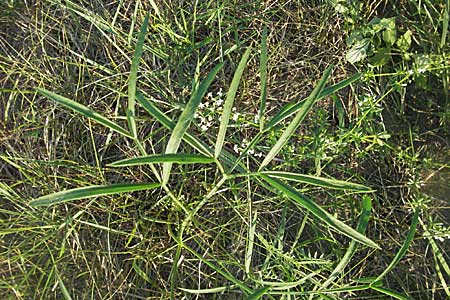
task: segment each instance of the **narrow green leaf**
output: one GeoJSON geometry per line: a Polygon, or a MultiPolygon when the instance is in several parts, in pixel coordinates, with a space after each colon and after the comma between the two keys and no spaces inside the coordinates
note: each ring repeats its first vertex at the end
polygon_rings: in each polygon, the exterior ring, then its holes
{"type": "Polygon", "coordinates": [[[197,164],[195,163],[205,164],[214,162],[214,158],[201,155],[193,154],[173,153],[175,154],[159,154],[144,156],[117,161],[110,164],[108,166],[116,167],[120,167],[142,165],[147,164],[168,162],[182,164],[197,164]]]}
{"type": "Polygon", "coordinates": [[[247,156],[248,152],[256,146],[259,142],[263,136],[263,131],[262,133],[261,131],[257,133],[248,144],[242,151],[239,156],[234,162],[230,172],[231,173],[238,164],[247,156]]]}
{"type": "Polygon", "coordinates": [[[113,194],[130,192],[143,190],[154,189],[161,185],[157,183],[139,183],[135,184],[125,183],[120,184],[102,185],[96,185],[84,187],[76,188],[59,192],[44,196],[38,198],[31,201],[29,205],[33,207],[44,206],[48,206],[62,203],[74,200],[94,197],[113,194]]]}
{"type": "Polygon", "coordinates": [[[441,250],[438,245],[435,241],[435,236],[431,233],[429,231],[427,227],[419,217],[419,221],[424,231],[423,236],[426,236],[430,245],[431,245],[431,249],[433,253],[433,257],[435,264],[434,264],[436,271],[438,277],[441,283],[443,289],[447,295],[450,300],[450,290],[448,285],[446,281],[446,277],[444,276],[444,272],[445,272],[447,276],[450,276],[450,268],[445,258],[443,253],[447,254],[441,250]]]}
{"type": "Polygon", "coordinates": [[[268,287],[264,287],[259,289],[255,291],[250,295],[246,298],[244,299],[249,300],[255,300],[259,299],[263,296],[267,294],[267,293],[271,288],[269,285],[268,287]]]}
{"type": "Polygon", "coordinates": [[[223,145],[227,128],[229,121],[234,101],[240,82],[242,75],[247,63],[251,50],[250,46],[244,53],[236,70],[229,89],[224,105],[223,111],[220,120],[220,125],[216,143],[215,150],[215,157],[218,158],[221,152],[223,145]]]}
{"type": "Polygon", "coordinates": [[[159,9],[157,5],[154,0],[150,0],[150,2],[149,0],[150,4],[155,11],[156,15],[160,18],[161,18],[161,14],[159,9]]]}
{"type": "Polygon", "coordinates": [[[442,252],[439,248],[436,242],[422,222],[421,222],[429,241],[433,253],[433,257],[435,262],[435,266],[436,272],[441,282],[441,284],[445,292],[449,298],[450,300],[450,291],[444,275],[441,269],[441,265],[447,276],[450,276],[450,268],[446,261],[442,252]]]}
{"type": "MultiPolygon", "coordinates": [[[[191,97],[185,108],[181,114],[179,119],[173,130],[172,134],[168,142],[165,153],[168,154],[172,153],[176,153],[183,137],[189,126],[199,105],[207,90],[219,71],[223,68],[224,62],[222,62],[215,67],[200,84],[197,89],[193,92],[191,97]]],[[[163,170],[162,181],[163,185],[167,184],[168,180],[169,180],[172,163],[168,162],[163,164],[163,170]]]]}
{"type": "Polygon", "coordinates": [[[224,286],[222,287],[218,287],[206,289],[194,289],[178,288],[181,290],[188,293],[195,294],[204,294],[221,293],[225,291],[233,289],[236,286],[224,286]]]}
{"type": "Polygon", "coordinates": [[[410,246],[413,241],[415,234],[418,222],[420,211],[419,207],[418,209],[417,207],[412,218],[412,221],[408,232],[405,240],[401,247],[391,262],[388,266],[373,282],[378,282],[397,265],[406,253],[410,246]]]}
{"type": "Polygon", "coordinates": [[[288,172],[274,171],[265,171],[260,172],[273,178],[278,178],[317,186],[334,189],[351,191],[362,192],[373,192],[373,190],[363,185],[342,180],[332,179],[316,176],[288,172]]]}
{"type": "Polygon", "coordinates": [[[358,285],[354,286],[346,286],[339,288],[332,289],[320,291],[323,293],[334,293],[347,292],[360,291],[369,289],[369,285],[358,285]]]}
{"type": "Polygon", "coordinates": [[[443,24],[442,25],[442,31],[440,47],[442,50],[446,44],[446,39],[448,31],[448,26],[450,18],[449,19],[450,1],[448,0],[446,2],[446,3],[442,20],[443,24]]]}
{"type": "Polygon", "coordinates": [[[132,263],[132,267],[136,273],[138,275],[147,282],[150,283],[152,282],[147,273],[142,270],[138,264],[138,258],[134,259],[133,259],[132,263]]]}
{"type": "Polygon", "coordinates": [[[62,294],[65,300],[72,300],[72,298],[66,287],[64,283],[60,277],[58,272],[56,269],[55,271],[58,283],[59,286],[62,294]]]}
{"type": "Polygon", "coordinates": [[[327,224],[339,232],[362,244],[375,248],[380,249],[380,247],[374,242],[365,236],[344,223],[340,221],[330,214],[320,206],[313,201],[297,191],[290,186],[282,182],[277,179],[271,178],[263,174],[260,174],[261,177],[273,187],[275,188],[275,191],[280,191],[287,196],[301,205],[323,222],[327,224]]]}
{"type": "Polygon", "coordinates": [[[257,211],[255,211],[254,215],[253,220],[250,220],[251,222],[249,226],[248,233],[248,238],[247,247],[246,251],[244,264],[246,273],[249,274],[251,270],[251,263],[253,254],[254,242],[255,233],[257,222],[257,211]]]}
{"type": "Polygon", "coordinates": [[[68,108],[75,112],[80,114],[97,122],[127,137],[132,137],[132,135],[125,129],[89,108],[83,105],[72,100],[49,91],[41,88],[35,89],[42,95],[47,97],[51,100],[68,108]]]}
{"type": "MultiPolygon", "coordinates": [[[[265,131],[267,131],[271,129],[290,116],[298,112],[301,107],[307,102],[310,96],[303,101],[297,102],[291,102],[287,104],[266,124],[265,131]]],[[[360,79],[362,75],[360,72],[354,75],[337,83],[337,84],[324,88],[315,101],[318,101],[335,93],[360,79]]]]}
{"type": "MultiPolygon", "coordinates": [[[[352,240],[346,252],[343,257],[339,263],[332,272],[328,279],[320,286],[320,290],[326,289],[339,275],[343,273],[346,266],[347,266],[357,249],[358,245],[356,241],[352,240]]],[[[372,203],[370,197],[364,195],[363,199],[361,215],[360,216],[357,227],[357,231],[362,234],[365,232],[369,221],[372,207],[372,203]]]]}
{"type": "Polygon", "coordinates": [[[261,43],[260,67],[260,73],[261,87],[259,115],[259,122],[261,132],[264,128],[264,115],[266,106],[267,92],[267,66],[268,62],[267,45],[267,26],[265,26],[263,31],[261,43]]]}
{"type": "Polygon", "coordinates": [[[136,94],[137,74],[138,69],[139,65],[143,52],[143,47],[148,24],[149,15],[148,14],[145,18],[140,30],[137,43],[135,49],[134,55],[132,61],[131,68],[128,81],[128,99],[127,118],[130,130],[134,138],[137,139],[137,133],[135,117],[135,98],[136,94]]]}
{"type": "Polygon", "coordinates": [[[399,300],[411,300],[413,299],[409,297],[392,290],[386,288],[374,286],[370,287],[374,290],[384,294],[392,297],[399,300]]]}
{"type": "Polygon", "coordinates": [[[285,290],[294,288],[304,283],[320,273],[320,271],[316,271],[310,273],[299,280],[294,282],[277,282],[265,281],[254,279],[252,280],[255,282],[262,285],[271,287],[273,292],[274,291],[285,290]]]}
{"type": "Polygon", "coordinates": [[[274,146],[271,149],[261,164],[259,170],[265,167],[278,154],[282,147],[286,144],[289,139],[294,133],[306,115],[312,108],[318,97],[322,91],[325,85],[328,78],[331,74],[333,66],[329,66],[325,71],[323,75],[318,84],[311,94],[299,110],[293,121],[290,123],[274,146]]]}

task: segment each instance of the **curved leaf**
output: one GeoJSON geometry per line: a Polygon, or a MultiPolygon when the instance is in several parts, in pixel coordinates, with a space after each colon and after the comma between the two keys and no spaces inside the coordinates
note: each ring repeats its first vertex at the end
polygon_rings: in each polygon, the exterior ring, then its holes
{"type": "Polygon", "coordinates": [[[260,98],[259,119],[260,129],[263,130],[264,126],[264,115],[266,107],[267,91],[267,66],[268,62],[267,45],[267,26],[265,26],[263,31],[261,43],[260,68],[260,75],[261,85],[260,83],[261,91],[260,98]]]}
{"type": "MultiPolygon", "coordinates": [[[[208,88],[214,79],[218,72],[223,68],[224,62],[222,62],[215,67],[200,84],[197,89],[193,92],[191,97],[185,108],[181,114],[179,119],[173,130],[172,134],[168,142],[165,153],[168,154],[172,153],[176,153],[178,149],[182,139],[190,124],[198,107],[208,88]]],[[[162,184],[165,185],[169,180],[172,163],[168,162],[163,164],[162,184]]]]}
{"type": "Polygon", "coordinates": [[[250,54],[251,48],[249,47],[244,53],[236,70],[233,78],[225,101],[223,110],[222,114],[220,118],[220,125],[216,143],[214,157],[218,158],[221,152],[223,145],[227,128],[229,121],[233,105],[237,90],[239,86],[240,80],[247,63],[250,54]]]}
{"type": "Polygon", "coordinates": [[[275,189],[275,191],[280,191],[287,196],[298,203],[309,211],[320,220],[336,230],[341,233],[362,244],[375,248],[380,249],[380,247],[374,242],[365,236],[336,218],[329,213],[320,206],[313,201],[297,191],[290,186],[278,180],[262,174],[259,175],[275,189]]]}
{"type": "MultiPolygon", "coordinates": [[[[320,286],[320,290],[327,288],[344,270],[350,261],[357,249],[358,245],[356,241],[352,240],[346,252],[338,264],[334,269],[328,279],[320,286]]],[[[371,200],[367,195],[363,199],[362,208],[357,227],[357,231],[363,234],[366,230],[370,217],[372,206],[371,200]]]]}
{"type": "Polygon", "coordinates": [[[269,285],[268,287],[264,287],[257,290],[246,298],[244,299],[247,300],[255,300],[259,299],[267,293],[271,288],[269,285]]]}
{"type": "Polygon", "coordinates": [[[214,158],[201,155],[193,154],[184,154],[180,153],[178,154],[158,154],[138,157],[127,159],[122,160],[111,163],[109,166],[116,167],[120,167],[142,165],[156,163],[168,162],[182,164],[197,164],[195,163],[205,164],[214,162],[214,158]]]}
{"type": "Polygon", "coordinates": [[[126,130],[112,121],[103,116],[91,109],[79,103],[67,98],[49,91],[42,88],[35,89],[42,95],[47,97],[51,100],[68,108],[75,112],[80,114],[97,122],[127,137],[132,137],[132,135],[126,130]]]}
{"type": "Polygon", "coordinates": [[[418,222],[420,212],[420,208],[416,208],[416,209],[412,218],[411,224],[408,232],[406,238],[401,247],[391,262],[388,266],[373,282],[374,283],[379,281],[398,264],[402,258],[406,253],[410,246],[413,241],[415,234],[418,222]]]}
{"type": "Polygon", "coordinates": [[[157,183],[139,183],[135,184],[125,183],[120,184],[102,185],[98,185],[76,188],[55,193],[49,195],[43,196],[31,201],[28,205],[35,207],[42,206],[46,206],[58,204],[74,200],[82,199],[100,196],[113,194],[130,192],[143,190],[154,189],[161,185],[157,183]]]}
{"type": "Polygon", "coordinates": [[[315,176],[288,172],[274,171],[265,171],[260,172],[273,178],[278,178],[318,186],[334,189],[361,192],[373,192],[373,190],[363,185],[346,181],[315,176]]]}
{"type": "MultiPolygon", "coordinates": [[[[266,125],[264,130],[267,131],[269,130],[290,116],[296,113],[308,100],[310,96],[303,100],[305,101],[295,102],[291,102],[282,107],[282,108],[266,125]]],[[[352,83],[360,79],[362,75],[361,73],[358,73],[337,83],[331,86],[325,87],[316,100],[317,101],[324,98],[329,96],[342,89],[346,87],[352,83]]]]}
{"type": "Polygon", "coordinates": [[[289,125],[284,131],[279,139],[276,143],[271,149],[261,164],[259,170],[265,167],[278,154],[282,147],[286,144],[289,139],[294,133],[307,114],[311,109],[324,87],[328,78],[331,74],[333,66],[329,66],[324,72],[318,84],[311,94],[299,110],[297,114],[293,120],[289,125]]]}
{"type": "Polygon", "coordinates": [[[143,47],[145,39],[148,23],[149,16],[147,14],[141,27],[138,39],[132,61],[131,68],[129,76],[128,85],[128,99],[127,118],[130,130],[132,134],[135,139],[137,138],[137,132],[135,118],[135,99],[136,95],[137,73],[139,65],[143,52],[143,47]]]}

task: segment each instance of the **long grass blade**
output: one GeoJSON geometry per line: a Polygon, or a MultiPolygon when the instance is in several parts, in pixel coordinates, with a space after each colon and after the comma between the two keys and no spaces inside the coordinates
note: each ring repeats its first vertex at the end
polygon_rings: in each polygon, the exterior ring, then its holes
{"type": "Polygon", "coordinates": [[[232,289],[236,287],[234,286],[224,286],[222,287],[218,287],[206,289],[193,289],[181,288],[177,288],[185,292],[193,294],[206,294],[221,293],[232,289]]]}
{"type": "Polygon", "coordinates": [[[119,183],[121,184],[101,185],[96,185],[85,187],[76,188],[55,193],[43,196],[33,200],[28,204],[33,207],[48,206],[58,204],[74,200],[90,198],[105,195],[115,194],[120,193],[124,193],[136,191],[153,189],[157,188],[161,185],[157,183],[119,183]]]}
{"type": "Polygon", "coordinates": [[[132,135],[126,130],[112,121],[103,116],[91,109],[79,103],[67,98],[49,91],[42,88],[35,89],[41,94],[45,96],[51,100],[68,108],[72,110],[105,126],[112,130],[117,132],[127,137],[132,137],[132,135]]]}
{"type": "Polygon", "coordinates": [[[373,281],[372,285],[377,282],[379,281],[397,265],[406,253],[413,241],[417,227],[418,221],[419,220],[420,208],[416,208],[416,209],[412,218],[411,224],[407,234],[406,238],[401,247],[391,262],[385,270],[373,281]]]}
{"type": "Polygon", "coordinates": [[[446,262],[439,249],[436,249],[437,246],[433,239],[429,239],[434,243],[430,243],[432,246],[434,262],[435,262],[434,267],[435,265],[436,272],[441,283],[442,287],[446,294],[449,298],[450,300],[450,292],[449,287],[444,276],[443,272],[442,272],[440,264],[441,264],[443,268],[447,273],[447,277],[449,274],[448,269],[448,265],[446,262]]]}
{"type": "MultiPolygon", "coordinates": [[[[308,100],[312,96],[308,96],[304,101],[297,102],[297,101],[286,104],[266,125],[264,130],[267,131],[271,129],[290,116],[294,114],[301,109],[301,108],[308,100]]],[[[337,83],[337,84],[324,88],[315,101],[318,101],[335,93],[340,90],[357,81],[361,78],[362,74],[358,73],[354,75],[337,83]]]]}
{"type": "Polygon", "coordinates": [[[135,51],[133,56],[129,78],[128,83],[128,98],[127,117],[129,128],[134,138],[137,139],[137,133],[135,117],[135,103],[137,79],[137,74],[139,65],[143,52],[143,47],[148,24],[149,17],[148,14],[145,18],[140,30],[137,43],[135,47],[135,51]]]}
{"type": "Polygon", "coordinates": [[[265,171],[260,172],[273,178],[285,179],[286,180],[303,183],[318,186],[325,188],[329,188],[334,189],[351,191],[360,192],[371,192],[375,191],[370,188],[360,184],[334,179],[327,178],[316,176],[287,172],[274,171],[265,171]]]}
{"type": "MultiPolygon", "coordinates": [[[[215,67],[200,84],[197,89],[193,92],[191,97],[185,108],[181,114],[179,119],[173,130],[172,134],[168,142],[165,153],[168,154],[172,153],[176,153],[183,137],[189,126],[199,105],[207,90],[219,71],[223,68],[224,62],[222,62],[215,67]]],[[[163,169],[162,182],[165,186],[169,180],[172,163],[168,162],[163,164],[163,169]]]]}
{"type": "Polygon", "coordinates": [[[260,94],[259,122],[261,132],[264,128],[264,122],[266,105],[267,93],[267,67],[268,63],[267,42],[267,35],[268,31],[266,25],[263,30],[262,38],[261,42],[260,69],[260,78],[261,82],[260,85],[261,89],[260,94]]]}
{"type": "Polygon", "coordinates": [[[290,186],[282,182],[277,179],[261,174],[259,175],[273,187],[275,192],[280,191],[288,197],[296,202],[305,208],[309,211],[320,220],[336,230],[337,231],[362,244],[375,248],[380,249],[380,247],[374,242],[365,236],[344,223],[336,218],[330,214],[320,206],[310,199],[300,193],[290,186]]]}
{"type": "Polygon", "coordinates": [[[447,0],[445,5],[444,12],[442,20],[443,24],[442,25],[442,30],[441,41],[440,46],[442,50],[446,44],[446,39],[448,32],[448,26],[450,18],[449,17],[450,5],[450,1],[448,0],[447,0]]]}
{"type": "MultiPolygon", "coordinates": [[[[325,289],[336,279],[338,275],[342,273],[350,261],[357,249],[358,245],[356,241],[352,240],[346,252],[341,260],[332,272],[328,279],[320,286],[320,290],[325,289]]],[[[359,219],[357,227],[357,231],[363,234],[366,230],[370,217],[372,207],[372,203],[370,197],[365,196],[362,201],[362,210],[359,219]]]]}
{"type": "Polygon", "coordinates": [[[271,149],[261,164],[259,170],[263,169],[268,163],[272,161],[289,139],[294,133],[306,115],[311,109],[313,105],[316,101],[319,95],[322,91],[325,85],[327,80],[331,73],[333,66],[329,66],[325,71],[323,75],[318,84],[311,94],[300,109],[292,122],[288,126],[282,134],[279,139],[271,149]]]}
{"type": "Polygon", "coordinates": [[[285,281],[287,282],[279,282],[265,281],[253,279],[253,281],[259,284],[266,286],[270,286],[272,291],[277,291],[291,289],[296,287],[304,283],[320,273],[320,271],[314,271],[303,277],[299,280],[294,282],[285,281]]]}
{"type": "Polygon", "coordinates": [[[110,164],[108,166],[117,167],[134,166],[141,165],[168,162],[180,164],[195,164],[197,163],[202,164],[206,164],[214,162],[214,158],[201,155],[193,154],[174,153],[176,154],[159,154],[144,156],[117,161],[110,164]]]}
{"type": "MultiPolygon", "coordinates": [[[[169,117],[150,101],[144,97],[142,93],[138,91],[136,100],[143,106],[145,110],[165,127],[171,130],[173,130],[176,124],[169,117]]],[[[213,154],[212,150],[200,140],[196,137],[187,132],[182,138],[195,149],[205,156],[212,156],[213,154]]]]}
{"type": "Polygon", "coordinates": [[[441,250],[438,245],[435,241],[433,236],[425,225],[423,221],[419,217],[419,221],[424,231],[423,236],[427,237],[433,253],[433,257],[435,262],[435,266],[436,272],[441,282],[442,287],[447,295],[450,300],[450,290],[445,277],[441,269],[441,266],[446,275],[450,277],[450,268],[441,250]]]}
{"type": "Polygon", "coordinates": [[[382,287],[372,286],[371,288],[374,290],[391,297],[400,300],[413,300],[412,298],[399,293],[390,289],[389,289],[382,287]]]}
{"type": "Polygon", "coordinates": [[[245,52],[242,57],[239,63],[232,80],[224,105],[223,111],[220,120],[220,125],[215,147],[215,152],[214,157],[218,158],[221,152],[223,145],[227,128],[229,121],[234,101],[240,82],[242,75],[247,63],[251,50],[250,46],[245,52]]]}
{"type": "Polygon", "coordinates": [[[72,298],[65,285],[63,281],[60,277],[57,270],[55,270],[56,277],[62,294],[65,300],[72,300],[72,298]]]}
{"type": "Polygon", "coordinates": [[[267,294],[267,292],[272,288],[269,286],[265,287],[263,287],[255,291],[250,295],[246,298],[244,299],[249,300],[255,300],[259,299],[265,295],[267,294]]]}
{"type": "Polygon", "coordinates": [[[251,221],[248,232],[248,238],[247,247],[246,251],[244,264],[246,273],[249,274],[251,270],[251,263],[253,254],[255,233],[257,222],[257,211],[255,211],[254,215],[253,220],[249,220],[251,221]]]}

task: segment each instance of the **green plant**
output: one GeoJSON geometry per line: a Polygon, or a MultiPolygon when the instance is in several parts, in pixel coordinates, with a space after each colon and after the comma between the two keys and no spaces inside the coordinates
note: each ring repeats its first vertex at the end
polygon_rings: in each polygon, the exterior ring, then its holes
{"type": "Polygon", "coordinates": [[[114,3],[86,0],[79,4],[75,1],[45,0],[31,6],[25,3],[0,16],[0,28],[14,28],[0,34],[0,212],[0,295],[6,299],[291,299],[336,299],[347,298],[440,299],[448,296],[448,225],[445,218],[446,189],[437,194],[438,177],[446,175],[447,162],[429,152],[434,147],[440,156],[445,153],[445,82],[448,77],[445,12],[449,1],[266,1],[118,1],[114,3]],[[345,38],[360,30],[370,42],[366,58],[354,64],[346,63],[345,38]],[[410,48],[403,53],[388,35],[394,35],[393,24],[397,33],[412,32],[410,48]],[[391,47],[382,65],[373,63],[379,49],[391,47]]]}
{"type": "MultiPolygon", "coordinates": [[[[344,87],[353,81],[346,81],[324,90],[326,82],[332,71],[332,67],[327,68],[317,86],[308,98],[298,108],[289,103],[288,108],[296,107],[286,114],[287,108],[284,109],[265,125],[261,123],[260,131],[254,141],[249,144],[241,157],[245,155],[268,131],[273,130],[274,124],[294,114],[294,119],[281,135],[257,168],[257,172],[247,171],[245,166],[239,164],[239,159],[223,151],[228,122],[231,117],[234,98],[250,53],[250,48],[245,52],[237,69],[225,101],[214,153],[210,147],[204,144],[195,137],[187,134],[191,122],[209,86],[224,63],[218,64],[202,82],[198,83],[176,124],[171,123],[166,116],[141,94],[137,94],[137,99],[149,113],[171,129],[172,133],[166,147],[165,153],[148,155],[145,150],[145,143],[138,138],[135,119],[135,97],[137,90],[137,68],[142,52],[143,43],[148,21],[147,16],[143,24],[133,59],[132,68],[128,82],[129,88],[127,117],[129,126],[129,131],[88,108],[71,100],[39,88],[41,94],[63,105],[84,116],[105,126],[127,138],[133,139],[143,156],[110,163],[111,167],[137,166],[147,164],[151,166],[155,176],[161,182],[145,184],[121,184],[78,188],[40,197],[30,202],[30,206],[42,206],[53,205],[73,200],[94,197],[109,194],[162,187],[170,198],[185,212],[186,216],[179,229],[177,237],[179,253],[186,248],[183,233],[187,230],[201,208],[224,184],[241,177],[246,177],[277,195],[278,191],[302,206],[319,220],[338,232],[364,245],[377,248],[377,244],[362,234],[337,219],[310,199],[279,179],[289,180],[329,188],[336,188],[358,192],[372,192],[368,187],[339,180],[289,173],[264,171],[293,134],[301,122],[319,99],[344,87]],[[222,175],[221,179],[213,183],[213,187],[200,203],[192,210],[186,208],[181,202],[180,196],[170,192],[170,171],[173,163],[195,164],[215,162],[222,175]],[[182,139],[189,140],[194,149],[206,155],[177,153],[182,139]],[[162,163],[162,175],[157,169],[157,163],[162,163]],[[232,173],[239,165],[244,172],[232,173]],[[231,167],[226,165],[232,163],[231,167]]],[[[176,266],[180,257],[178,253],[172,269],[172,279],[176,277],[176,266]]],[[[258,298],[269,289],[263,288],[248,299],[258,298]]],[[[262,99],[261,115],[264,120],[264,99],[262,99]]],[[[239,283],[244,292],[250,292],[249,288],[239,283]]],[[[267,64],[267,59],[263,57],[260,64],[267,64]]],[[[175,288],[175,278],[171,288],[175,288]]],[[[265,86],[264,79],[261,85],[265,86]]]]}

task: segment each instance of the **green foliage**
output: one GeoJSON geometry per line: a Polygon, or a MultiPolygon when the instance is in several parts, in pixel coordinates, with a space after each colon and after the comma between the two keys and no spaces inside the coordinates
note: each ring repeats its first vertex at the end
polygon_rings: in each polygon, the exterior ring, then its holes
{"type": "Polygon", "coordinates": [[[448,111],[448,1],[359,1],[347,0],[268,2],[231,2],[121,1],[104,7],[95,1],[44,1],[35,6],[14,1],[0,17],[1,28],[7,28],[0,39],[0,216],[0,264],[7,267],[0,278],[2,299],[104,299],[108,298],[209,299],[339,299],[344,298],[443,299],[449,296],[447,244],[450,227],[445,217],[449,165],[446,150],[448,111]]]}
{"type": "Polygon", "coordinates": [[[395,54],[396,50],[402,53],[407,53],[411,46],[411,31],[407,31],[397,39],[397,33],[396,18],[382,18],[382,19],[375,17],[366,24],[353,30],[347,40],[347,46],[350,48],[346,55],[347,62],[356,63],[362,61],[368,57],[372,66],[380,66],[389,63],[390,55],[395,54]],[[398,48],[392,48],[395,44],[398,48]]]}
{"type": "Polygon", "coordinates": [[[48,206],[63,203],[74,200],[96,197],[104,195],[108,195],[120,193],[126,193],[130,192],[150,189],[154,189],[160,186],[159,184],[153,183],[148,184],[144,183],[130,184],[124,183],[119,184],[115,184],[102,186],[94,186],[82,187],[59,192],[52,194],[40,197],[31,201],[29,205],[34,207],[43,206],[48,206]]]}
{"type": "MultiPolygon", "coordinates": [[[[215,160],[206,156],[176,153],[181,142],[185,135],[197,109],[208,88],[225,63],[222,62],[213,69],[197,87],[183,111],[176,125],[172,125],[166,117],[142,97],[138,95],[138,99],[150,113],[173,130],[164,154],[158,154],[122,160],[109,164],[114,167],[135,166],[157,163],[163,163],[163,172],[161,184],[164,188],[169,180],[170,169],[173,163],[189,164],[210,163],[215,160]]],[[[334,217],[314,202],[275,178],[279,178],[318,185],[322,187],[369,192],[371,190],[361,185],[332,179],[328,179],[298,174],[278,172],[267,172],[260,175],[274,188],[280,190],[290,198],[303,206],[320,220],[339,232],[361,243],[371,247],[380,248],[377,244],[334,217]]],[[[116,184],[114,185],[83,187],[44,196],[32,201],[30,206],[41,206],[61,203],[73,200],[138,190],[158,188],[160,184],[116,184]]],[[[300,123],[318,100],[332,71],[331,65],[325,71],[317,86],[298,111],[293,121],[286,129],[259,166],[259,171],[273,159],[292,136],[300,123]]],[[[250,47],[244,54],[238,67],[230,87],[221,121],[221,126],[217,140],[215,157],[220,159],[220,155],[233,103],[242,74],[250,54],[250,47]]],[[[100,115],[92,113],[85,107],[69,99],[41,90],[39,91],[45,95],[83,115],[90,117],[101,124],[118,131],[118,126],[100,115]]],[[[133,64],[129,82],[132,86],[131,91],[135,91],[137,67],[137,62],[141,55],[141,51],[147,20],[146,19],[142,28],[133,64]]],[[[258,299],[270,289],[264,288],[250,295],[248,299],[258,299]]],[[[329,89],[327,93],[331,93],[355,80],[350,80],[329,89]]],[[[200,208],[196,208],[185,221],[186,226],[200,208]]],[[[129,121],[135,124],[134,113],[129,114],[130,106],[127,111],[129,121]]],[[[223,173],[223,180],[216,184],[218,188],[230,175],[223,173]]],[[[137,140],[137,132],[134,128],[133,138],[137,140]]],[[[181,241],[184,227],[181,228],[179,239],[181,241]]],[[[134,101],[133,97],[129,97],[129,103],[134,101]]],[[[219,169],[223,172],[220,162],[218,162],[219,169]]],[[[134,106],[132,102],[132,111],[134,111],[134,106]]],[[[263,64],[267,63],[265,58],[263,64]]],[[[138,144],[142,143],[136,140],[138,144]]]]}

